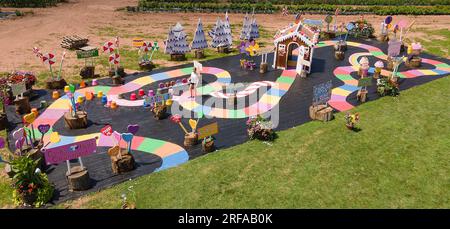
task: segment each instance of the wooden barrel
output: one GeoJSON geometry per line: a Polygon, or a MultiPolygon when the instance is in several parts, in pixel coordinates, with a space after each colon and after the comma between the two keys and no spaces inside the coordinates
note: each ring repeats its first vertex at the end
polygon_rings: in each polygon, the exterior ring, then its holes
{"type": "Polygon", "coordinates": [[[409,67],[412,68],[419,68],[421,65],[421,58],[412,58],[411,60],[407,60],[405,64],[409,67]]]}
{"type": "Polygon", "coordinates": [[[80,71],[80,76],[83,78],[81,79],[94,78],[95,76],[95,66],[87,66],[83,67],[80,71]]]}
{"type": "Polygon", "coordinates": [[[214,141],[211,141],[207,142],[202,142],[202,150],[206,153],[212,152],[216,150],[215,149],[214,141]]]}
{"type": "Polygon", "coordinates": [[[195,133],[187,133],[189,134],[185,134],[184,145],[184,146],[189,147],[196,145],[198,141],[198,135],[195,133]]]}
{"type": "Polygon", "coordinates": [[[186,60],[185,54],[171,54],[170,57],[171,57],[171,61],[182,61],[186,60]]]}

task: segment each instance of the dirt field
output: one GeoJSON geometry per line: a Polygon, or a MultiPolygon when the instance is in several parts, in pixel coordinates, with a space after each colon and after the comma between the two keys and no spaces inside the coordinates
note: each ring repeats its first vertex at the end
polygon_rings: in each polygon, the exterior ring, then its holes
{"type": "MultiPolygon", "coordinates": [[[[57,7],[40,9],[20,9],[25,11],[32,10],[33,14],[12,20],[0,20],[0,48],[2,54],[0,58],[0,72],[8,72],[14,70],[30,70],[38,72],[48,69],[33,55],[32,47],[38,47],[44,52],[54,52],[59,58],[64,50],[59,46],[62,36],[75,34],[86,36],[90,39],[90,44],[98,46],[117,35],[121,37],[121,45],[130,45],[132,37],[139,36],[148,40],[162,42],[166,37],[169,26],[173,25],[177,22],[182,22],[191,41],[198,18],[201,17],[206,31],[211,27],[219,16],[223,18],[223,14],[171,13],[129,13],[116,10],[117,8],[137,4],[137,0],[124,0],[120,1],[102,0],[73,0],[57,7]]],[[[450,29],[450,16],[421,16],[417,17],[399,16],[394,16],[394,23],[405,17],[410,21],[416,20],[414,30],[407,36],[413,39],[418,36],[425,36],[423,32],[418,32],[417,29],[450,29]]],[[[257,15],[257,20],[262,29],[261,33],[266,36],[260,42],[271,43],[270,37],[280,28],[285,26],[293,21],[293,16],[285,17],[279,14],[272,15],[257,15]]],[[[64,75],[76,75],[83,62],[76,59],[75,52],[68,52],[64,70],[64,75]]],[[[233,30],[233,35],[237,38],[240,32],[243,18],[243,14],[229,14],[233,30]]],[[[370,15],[365,16],[374,26],[378,31],[379,23],[385,18],[381,16],[370,15]]],[[[337,22],[346,22],[357,19],[359,16],[340,16],[337,22]]],[[[323,15],[308,15],[304,17],[314,19],[324,18],[323,15]]],[[[157,60],[158,64],[173,65],[178,63],[167,63],[167,61],[157,60]]],[[[3,8],[3,12],[14,9],[3,8]]]]}

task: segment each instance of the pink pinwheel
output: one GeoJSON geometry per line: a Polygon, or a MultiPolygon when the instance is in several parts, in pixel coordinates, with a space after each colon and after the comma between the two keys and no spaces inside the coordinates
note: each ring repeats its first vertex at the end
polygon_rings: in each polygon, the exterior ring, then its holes
{"type": "Polygon", "coordinates": [[[110,41],[108,42],[107,42],[103,45],[102,50],[103,48],[103,52],[108,53],[113,53],[115,49],[114,44],[114,43],[110,41]]]}

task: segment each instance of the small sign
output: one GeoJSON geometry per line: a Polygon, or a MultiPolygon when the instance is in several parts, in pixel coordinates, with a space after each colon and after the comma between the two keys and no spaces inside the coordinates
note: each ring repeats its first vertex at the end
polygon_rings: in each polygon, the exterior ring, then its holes
{"type": "Polygon", "coordinates": [[[332,82],[330,79],[330,81],[317,85],[313,87],[313,105],[317,105],[322,104],[328,102],[329,99],[330,101],[331,95],[332,82]]]}
{"type": "Polygon", "coordinates": [[[98,49],[91,49],[93,50],[88,50],[82,51],[84,50],[78,50],[76,51],[77,55],[78,60],[79,59],[83,59],[88,58],[100,56],[99,55],[98,49]]]}
{"type": "Polygon", "coordinates": [[[358,83],[358,87],[367,87],[372,85],[372,78],[370,77],[367,77],[359,79],[358,83]]]}
{"type": "Polygon", "coordinates": [[[219,132],[218,127],[218,123],[216,122],[209,124],[200,128],[199,127],[197,131],[198,133],[198,138],[201,139],[217,134],[219,132]]]}
{"type": "Polygon", "coordinates": [[[26,92],[26,85],[25,81],[22,81],[22,82],[14,84],[11,85],[11,89],[14,97],[15,96],[21,95],[26,92]]]}
{"type": "Polygon", "coordinates": [[[137,48],[141,48],[143,46],[144,42],[145,41],[141,38],[134,38],[132,41],[132,46],[137,48]]]}
{"type": "Polygon", "coordinates": [[[48,165],[52,164],[56,164],[81,157],[90,155],[96,152],[97,145],[96,142],[96,138],[90,139],[65,145],[52,148],[48,149],[43,149],[45,157],[46,163],[48,165]]]}
{"type": "Polygon", "coordinates": [[[104,126],[101,130],[101,133],[106,136],[111,136],[113,131],[112,127],[109,125],[104,126]]]}

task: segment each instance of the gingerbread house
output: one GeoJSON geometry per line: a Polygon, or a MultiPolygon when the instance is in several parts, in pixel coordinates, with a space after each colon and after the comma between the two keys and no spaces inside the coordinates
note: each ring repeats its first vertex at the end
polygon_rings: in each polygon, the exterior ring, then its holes
{"type": "Polygon", "coordinates": [[[275,51],[275,55],[273,67],[276,69],[295,69],[299,75],[310,73],[314,48],[319,39],[320,30],[318,26],[308,25],[298,20],[286,28],[278,31],[274,38],[275,51]]]}

